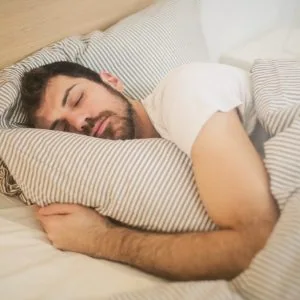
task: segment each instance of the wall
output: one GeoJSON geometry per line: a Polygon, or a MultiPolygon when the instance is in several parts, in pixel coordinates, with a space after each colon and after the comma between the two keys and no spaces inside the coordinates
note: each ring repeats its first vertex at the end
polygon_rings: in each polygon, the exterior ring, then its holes
{"type": "Polygon", "coordinates": [[[89,32],[98,28],[102,29],[106,28],[122,18],[152,3],[152,0],[111,0],[107,1],[93,0],[12,0],[0,0],[0,69],[17,61],[53,42],[61,39],[67,36],[81,34],[89,32]]]}
{"type": "Polygon", "coordinates": [[[248,40],[257,36],[281,24],[289,25],[295,16],[295,8],[299,6],[300,0],[201,0],[201,20],[203,28],[203,32],[206,38],[209,52],[212,60],[217,60],[221,54],[240,45],[248,40]]]}

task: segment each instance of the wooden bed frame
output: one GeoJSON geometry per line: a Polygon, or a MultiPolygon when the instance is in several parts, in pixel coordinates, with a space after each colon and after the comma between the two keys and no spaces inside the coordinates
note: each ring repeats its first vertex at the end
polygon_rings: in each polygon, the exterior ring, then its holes
{"type": "Polygon", "coordinates": [[[154,2],[150,0],[41,0],[0,0],[0,69],[12,64],[47,45],[51,43],[59,40],[67,36],[87,33],[95,29],[103,30],[124,17],[137,11],[145,7],[154,2]]]}

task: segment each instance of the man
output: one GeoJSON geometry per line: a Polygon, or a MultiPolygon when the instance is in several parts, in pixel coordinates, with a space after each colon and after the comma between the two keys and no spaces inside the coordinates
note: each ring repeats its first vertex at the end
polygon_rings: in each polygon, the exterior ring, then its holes
{"type": "Polygon", "coordinates": [[[210,216],[219,227],[219,231],[179,234],[161,234],[142,232],[118,226],[110,222],[91,209],[75,205],[62,205],[57,204],[38,209],[37,216],[54,246],[63,250],[79,252],[92,256],[117,261],[131,265],[157,275],[178,280],[233,278],[246,268],[255,254],[264,246],[278,218],[278,211],[269,189],[268,177],[262,161],[249,139],[240,121],[237,109],[251,95],[248,76],[245,72],[225,65],[196,63],[182,66],[171,72],[146,99],[141,102],[126,98],[123,94],[123,85],[118,78],[106,72],[96,73],[79,65],[66,62],[59,62],[38,68],[26,74],[22,82],[21,97],[30,120],[35,127],[65,131],[93,136],[99,138],[122,139],[162,137],[172,141],[191,157],[195,177],[201,198],[210,216]]]}

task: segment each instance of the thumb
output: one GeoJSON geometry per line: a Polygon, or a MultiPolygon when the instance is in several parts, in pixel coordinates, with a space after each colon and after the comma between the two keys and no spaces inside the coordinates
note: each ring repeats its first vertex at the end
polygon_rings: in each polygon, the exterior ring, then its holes
{"type": "Polygon", "coordinates": [[[59,214],[70,214],[76,212],[81,207],[80,205],[72,204],[52,204],[41,208],[38,210],[38,214],[45,216],[59,214]]]}

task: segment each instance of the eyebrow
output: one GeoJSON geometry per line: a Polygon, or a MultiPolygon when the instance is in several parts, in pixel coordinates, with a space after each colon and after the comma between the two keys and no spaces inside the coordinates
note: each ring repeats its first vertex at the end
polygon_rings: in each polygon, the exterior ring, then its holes
{"type": "MultiPolygon", "coordinates": [[[[67,89],[66,90],[64,94],[64,96],[62,100],[62,104],[63,108],[65,106],[70,92],[77,84],[74,84],[67,89]]],[[[58,125],[59,121],[60,120],[55,120],[51,125],[49,129],[52,130],[58,125]]]]}
{"type": "Polygon", "coordinates": [[[62,106],[65,106],[66,103],[70,92],[77,84],[74,84],[66,90],[64,96],[62,100],[62,106]]]}

